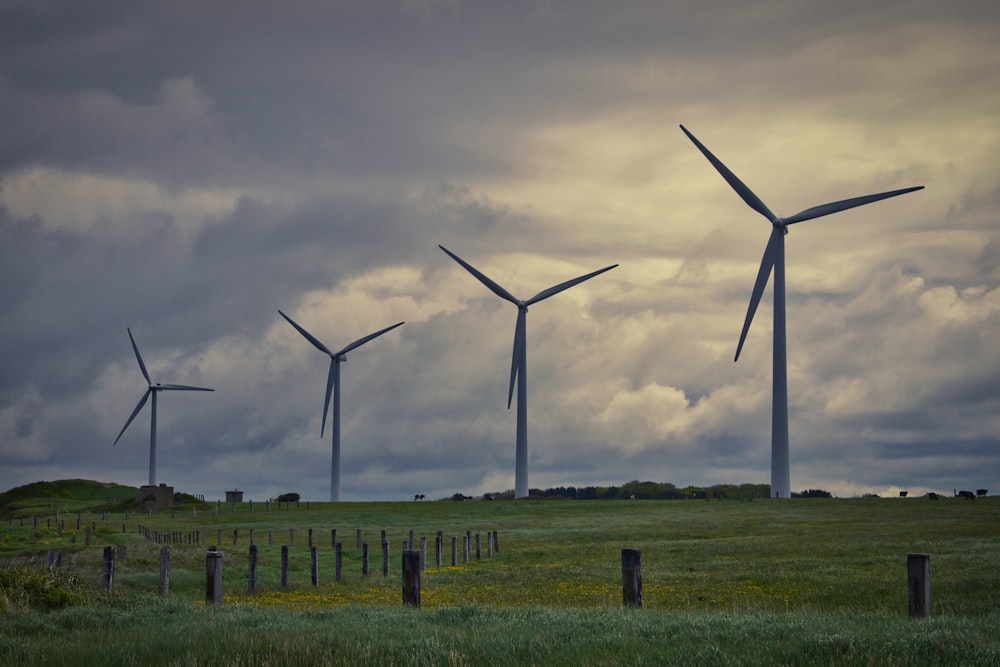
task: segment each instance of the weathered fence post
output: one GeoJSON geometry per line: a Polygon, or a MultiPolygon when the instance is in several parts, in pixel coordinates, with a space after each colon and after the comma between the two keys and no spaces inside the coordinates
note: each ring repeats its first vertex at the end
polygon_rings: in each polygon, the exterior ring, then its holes
{"type": "Polygon", "coordinates": [[[481,549],[480,534],[476,532],[475,537],[475,556],[476,560],[480,560],[481,556],[481,549]]]}
{"type": "Polygon", "coordinates": [[[169,591],[169,547],[162,547],[160,551],[159,578],[159,593],[162,597],[168,595],[169,591]]]}
{"type": "Polygon", "coordinates": [[[467,534],[463,536],[463,564],[466,565],[468,564],[470,559],[471,545],[471,534],[467,534]]]}
{"type": "Polygon", "coordinates": [[[627,607],[642,607],[641,549],[626,548],[621,550],[623,605],[627,607]]]}
{"type": "Polygon", "coordinates": [[[367,577],[369,570],[369,556],[368,543],[363,541],[362,546],[362,575],[367,577]]]}
{"type": "Polygon", "coordinates": [[[389,544],[387,540],[383,540],[382,545],[383,576],[388,578],[389,574],[389,544]]]}
{"type": "Polygon", "coordinates": [[[500,552],[498,537],[498,530],[493,530],[492,534],[494,551],[498,553],[500,552]]]}
{"type": "Polygon", "coordinates": [[[314,545],[310,546],[311,564],[311,583],[313,587],[318,586],[318,572],[319,574],[318,562],[317,547],[314,545]]]}
{"type": "Polygon", "coordinates": [[[436,568],[440,569],[442,561],[443,537],[442,531],[438,530],[436,535],[435,544],[435,560],[436,568]]]}
{"type": "Polygon", "coordinates": [[[103,551],[103,575],[102,580],[105,590],[111,590],[113,585],[115,550],[113,546],[106,546],[103,551]]]}
{"type": "Polygon", "coordinates": [[[288,588],[288,545],[281,545],[281,588],[288,588]]]}
{"type": "Polygon", "coordinates": [[[931,613],[930,554],[908,554],[907,560],[909,611],[909,617],[930,617],[931,613]]]}
{"type": "Polygon", "coordinates": [[[421,571],[426,570],[426,547],[427,541],[425,536],[421,536],[420,541],[420,567],[421,571]]]}
{"type": "Polygon", "coordinates": [[[457,537],[452,535],[451,542],[451,565],[456,567],[457,563],[457,537]]]}
{"type": "Polygon", "coordinates": [[[210,546],[206,556],[206,604],[211,604],[217,607],[221,605],[222,599],[222,553],[217,550],[215,546],[210,546]]]}
{"type": "Polygon", "coordinates": [[[412,550],[402,551],[402,570],[403,576],[402,599],[404,606],[420,607],[420,555],[419,551],[412,550]]]}
{"type": "Polygon", "coordinates": [[[338,582],[342,580],[342,544],[338,542],[335,545],[335,578],[338,582]]]}
{"type": "Polygon", "coordinates": [[[252,595],[256,592],[257,570],[257,562],[258,552],[256,544],[251,543],[249,547],[248,587],[248,593],[252,595]]]}
{"type": "Polygon", "coordinates": [[[492,558],[494,553],[493,542],[488,530],[486,535],[487,549],[487,557],[492,558]]]}

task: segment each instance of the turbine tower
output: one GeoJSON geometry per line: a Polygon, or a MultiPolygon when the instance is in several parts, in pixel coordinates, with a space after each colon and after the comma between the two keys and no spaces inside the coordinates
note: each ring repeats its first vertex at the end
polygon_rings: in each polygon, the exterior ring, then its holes
{"type": "Polygon", "coordinates": [[[330,497],[331,502],[339,502],[340,496],[340,363],[345,362],[347,353],[405,323],[400,322],[368,335],[353,342],[336,352],[332,352],[322,343],[284,313],[278,309],[279,314],[286,320],[304,337],[315,347],[329,356],[331,360],[326,388],[322,422],[321,427],[321,438],[325,431],[325,421],[330,408],[331,390],[333,394],[331,486],[330,497]]]}
{"type": "Polygon", "coordinates": [[[510,409],[516,378],[518,399],[517,408],[515,482],[515,498],[525,498],[529,496],[527,461],[526,332],[526,315],[528,307],[580,283],[619,266],[615,264],[564,282],[549,288],[524,301],[518,299],[505,289],[450,251],[439,245],[441,249],[498,296],[514,304],[519,309],[515,330],[508,396],[508,409],[510,409]]]}
{"type": "Polygon", "coordinates": [[[113,446],[117,444],[122,435],[144,406],[149,398],[152,397],[151,412],[149,470],[148,485],[155,486],[156,444],[157,416],[157,394],[162,391],[176,390],[181,391],[214,391],[214,389],[183,385],[153,383],[148,373],[131,331],[127,328],[133,350],[143,376],[147,382],[148,387],[115,440],[113,446]]]}
{"type": "Polygon", "coordinates": [[[752,320],[773,267],[774,272],[773,329],[771,491],[772,497],[787,498],[791,496],[789,462],[786,354],[785,317],[785,278],[784,237],[788,232],[788,225],[828,215],[922,189],[923,185],[837,201],[806,209],[787,218],[781,218],[772,213],[763,202],[697,139],[681,124],[681,129],[743,200],[750,207],[768,219],[773,227],[764,252],[750,300],[734,360],[738,359],[752,320]]]}

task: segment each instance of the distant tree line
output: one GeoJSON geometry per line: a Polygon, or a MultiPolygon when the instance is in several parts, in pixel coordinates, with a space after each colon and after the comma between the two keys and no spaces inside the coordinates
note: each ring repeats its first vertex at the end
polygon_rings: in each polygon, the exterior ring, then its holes
{"type": "MultiPolygon", "coordinates": [[[[562,486],[543,489],[529,488],[529,497],[536,499],[618,500],[668,499],[673,500],[696,499],[742,499],[767,498],[770,494],[770,484],[723,484],[701,487],[696,486],[678,487],[671,483],[666,483],[634,480],[618,486],[562,486]]],[[[514,498],[513,490],[483,494],[482,500],[510,500],[514,498]]],[[[810,490],[796,495],[803,497],[831,497],[828,492],[817,490],[810,490]]],[[[458,500],[473,499],[457,492],[451,499],[458,500]]]]}

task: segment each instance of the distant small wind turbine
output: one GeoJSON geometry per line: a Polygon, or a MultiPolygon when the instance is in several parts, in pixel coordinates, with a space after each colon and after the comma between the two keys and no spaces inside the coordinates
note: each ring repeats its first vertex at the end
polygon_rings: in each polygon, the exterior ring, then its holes
{"type": "Polygon", "coordinates": [[[526,315],[528,307],[569,288],[618,266],[615,264],[564,282],[544,290],[528,300],[519,300],[498,284],[444,247],[439,245],[441,249],[498,296],[514,304],[518,309],[518,315],[515,331],[508,397],[508,409],[510,408],[516,377],[518,399],[517,408],[515,482],[515,498],[524,498],[529,496],[527,461],[526,334],[526,315]]]}
{"type": "Polygon", "coordinates": [[[157,394],[161,391],[169,390],[188,391],[214,391],[214,389],[183,385],[153,383],[148,373],[133,336],[129,328],[127,329],[133,350],[143,376],[147,382],[148,388],[126,422],[123,428],[114,441],[113,446],[117,444],[122,435],[144,406],[149,398],[152,397],[151,412],[149,470],[148,486],[155,486],[156,442],[157,418],[157,394]]]}
{"type": "Polygon", "coordinates": [[[788,225],[828,215],[922,189],[918,186],[838,201],[806,209],[787,218],[781,218],[772,213],[760,199],[681,124],[681,129],[744,201],[748,205],[766,218],[773,225],[770,237],[764,251],[736,352],[734,361],[738,359],[752,320],[773,267],[774,271],[773,332],[771,493],[775,497],[790,498],[786,355],[784,238],[788,225]]]}
{"type": "Polygon", "coordinates": [[[330,408],[331,390],[333,394],[332,445],[331,489],[330,498],[331,502],[339,502],[340,496],[340,363],[345,362],[347,353],[405,323],[400,322],[368,335],[353,342],[336,352],[332,352],[322,343],[284,313],[278,309],[279,314],[316,348],[328,355],[331,359],[328,375],[321,428],[321,438],[325,431],[325,421],[330,408]]]}

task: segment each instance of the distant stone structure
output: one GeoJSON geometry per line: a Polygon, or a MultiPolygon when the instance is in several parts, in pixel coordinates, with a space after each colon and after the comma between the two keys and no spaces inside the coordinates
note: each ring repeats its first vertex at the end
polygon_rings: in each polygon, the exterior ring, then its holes
{"type": "Polygon", "coordinates": [[[143,507],[148,510],[153,510],[162,507],[172,507],[174,499],[174,489],[162,483],[157,486],[143,485],[139,490],[136,496],[136,504],[143,507]]]}
{"type": "Polygon", "coordinates": [[[244,492],[239,490],[233,490],[229,491],[226,491],[226,503],[243,503],[243,498],[244,492]]]}

